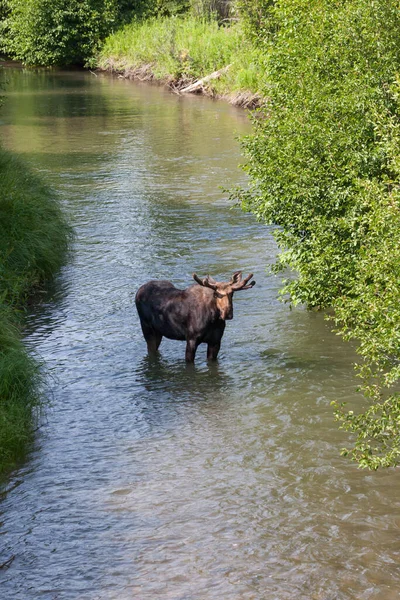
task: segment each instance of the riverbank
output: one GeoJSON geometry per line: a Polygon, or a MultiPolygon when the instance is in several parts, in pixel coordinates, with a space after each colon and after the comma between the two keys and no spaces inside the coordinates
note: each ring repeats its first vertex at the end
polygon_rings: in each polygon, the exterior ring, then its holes
{"type": "Polygon", "coordinates": [[[109,36],[106,40],[97,58],[96,65],[98,69],[119,74],[126,78],[144,81],[156,81],[169,87],[177,93],[194,92],[224,99],[235,105],[250,108],[258,106],[262,99],[260,91],[262,68],[261,54],[244,34],[239,25],[235,24],[229,27],[221,27],[214,21],[205,21],[190,17],[180,18],[172,17],[142,21],[135,21],[109,36]]]}
{"type": "Polygon", "coordinates": [[[35,414],[40,404],[39,389],[41,380],[38,364],[26,350],[20,339],[24,310],[30,294],[47,280],[53,276],[65,258],[71,233],[63,215],[57,197],[28,166],[17,157],[0,148],[0,474],[12,467],[23,455],[30,440],[35,423],[35,414]]]}

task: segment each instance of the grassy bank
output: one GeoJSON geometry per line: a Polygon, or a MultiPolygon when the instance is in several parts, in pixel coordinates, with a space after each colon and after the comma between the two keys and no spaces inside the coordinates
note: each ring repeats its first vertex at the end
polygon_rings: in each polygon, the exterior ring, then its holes
{"type": "Polygon", "coordinates": [[[0,148],[0,474],[10,468],[23,454],[30,439],[34,425],[34,414],[39,402],[40,376],[38,366],[25,349],[19,338],[24,306],[31,292],[54,274],[61,265],[65,257],[70,237],[70,231],[63,216],[56,195],[21,160],[0,148]]]}
{"type": "Polygon", "coordinates": [[[168,85],[179,91],[194,82],[229,66],[218,78],[205,82],[199,91],[212,96],[224,97],[239,105],[256,105],[259,99],[261,56],[250,40],[245,37],[239,25],[228,27],[219,27],[215,21],[205,21],[190,17],[181,18],[173,17],[143,21],[135,21],[107,38],[97,60],[97,68],[120,73],[126,77],[144,80],[155,80],[168,85]]]}

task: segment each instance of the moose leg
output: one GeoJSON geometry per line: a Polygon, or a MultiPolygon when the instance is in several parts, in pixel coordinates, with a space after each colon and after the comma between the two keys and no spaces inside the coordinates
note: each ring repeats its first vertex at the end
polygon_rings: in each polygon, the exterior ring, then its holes
{"type": "Polygon", "coordinates": [[[220,349],[222,337],[224,332],[225,326],[225,322],[221,320],[218,324],[213,331],[211,336],[208,338],[207,359],[209,361],[215,361],[217,358],[220,349]]]}
{"type": "Polygon", "coordinates": [[[210,361],[215,361],[217,358],[220,348],[221,343],[219,340],[219,342],[212,344],[208,344],[207,351],[207,360],[210,361]]]}
{"type": "Polygon", "coordinates": [[[155,354],[159,348],[162,338],[161,334],[148,327],[142,325],[143,334],[147,344],[148,354],[155,354]]]}
{"type": "Polygon", "coordinates": [[[157,351],[159,347],[162,340],[162,335],[156,332],[154,332],[152,336],[146,340],[147,344],[148,352],[150,354],[155,354],[157,351]]]}
{"type": "Polygon", "coordinates": [[[199,344],[199,342],[195,339],[196,340],[190,339],[187,340],[185,358],[187,363],[193,363],[195,358],[196,351],[199,344]]]}

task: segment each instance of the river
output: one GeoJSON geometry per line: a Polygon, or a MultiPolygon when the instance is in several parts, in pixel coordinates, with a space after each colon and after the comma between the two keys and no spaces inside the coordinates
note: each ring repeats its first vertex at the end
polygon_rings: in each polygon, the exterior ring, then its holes
{"type": "Polygon", "coordinates": [[[339,452],[349,439],[335,424],[330,403],[333,399],[362,405],[353,366],[355,350],[332,332],[321,314],[291,308],[277,300],[280,281],[265,271],[277,253],[270,229],[232,207],[223,189],[245,182],[238,164],[242,160],[236,136],[251,131],[245,112],[202,97],[179,97],[162,88],[79,71],[49,71],[6,68],[0,77],[7,80],[0,129],[5,145],[21,154],[57,188],[76,234],[73,256],[41,303],[32,307],[27,319],[26,344],[45,363],[48,405],[28,459],[4,486],[1,504],[0,562],[14,556],[10,566],[0,571],[1,599],[18,600],[394,600],[400,597],[400,482],[396,469],[372,473],[359,470],[339,452]],[[184,365],[184,343],[164,340],[158,360],[148,360],[134,304],[135,290],[150,278],[169,279],[180,288],[190,285],[193,271],[225,281],[237,269],[253,273],[258,285],[234,296],[234,319],[227,324],[218,363],[207,365],[204,345],[198,349],[195,368],[184,365]]]}

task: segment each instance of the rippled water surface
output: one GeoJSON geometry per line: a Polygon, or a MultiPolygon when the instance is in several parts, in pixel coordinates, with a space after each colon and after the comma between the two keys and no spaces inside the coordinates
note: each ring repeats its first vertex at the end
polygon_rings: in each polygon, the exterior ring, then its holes
{"type": "Polygon", "coordinates": [[[222,189],[244,181],[237,166],[241,159],[235,135],[250,130],[245,114],[225,104],[195,97],[181,98],[158,88],[81,72],[40,72],[6,69],[1,76],[8,81],[0,131],[4,142],[41,171],[59,191],[76,233],[73,257],[50,292],[29,316],[25,342],[44,360],[48,373],[50,406],[26,464],[14,474],[3,493],[0,538],[1,563],[14,556],[9,568],[0,569],[1,598],[20,600],[270,600],[396,599],[400,597],[400,485],[397,470],[363,473],[339,454],[347,439],[332,420],[331,400],[358,402],[351,347],[332,334],[321,315],[287,307],[277,301],[279,282],[265,273],[276,251],[269,229],[231,207],[222,189]],[[204,345],[199,348],[195,368],[184,365],[184,343],[164,340],[158,360],[148,360],[133,301],[136,289],[149,278],[168,278],[181,288],[190,284],[192,271],[225,280],[238,268],[256,273],[257,287],[235,295],[235,316],[226,329],[218,364],[207,366],[204,345]]]}

